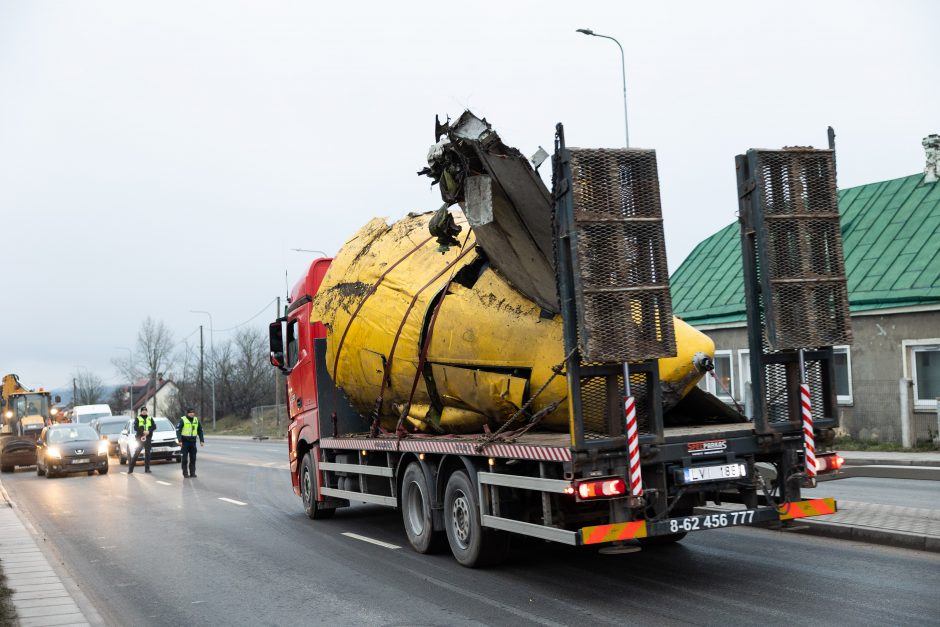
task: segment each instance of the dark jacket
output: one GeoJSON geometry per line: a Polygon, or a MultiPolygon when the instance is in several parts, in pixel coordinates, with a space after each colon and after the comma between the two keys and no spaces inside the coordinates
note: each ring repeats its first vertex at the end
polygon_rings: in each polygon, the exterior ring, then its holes
{"type": "MultiPolygon", "coordinates": [[[[177,437],[180,441],[188,441],[195,442],[197,436],[186,436],[182,435],[182,431],[184,423],[183,419],[185,416],[179,419],[176,429],[177,437]]],[[[201,418],[198,422],[197,431],[199,441],[204,443],[204,436],[201,418]]]]}
{"type": "MultiPolygon", "coordinates": [[[[135,437],[139,441],[144,434],[144,428],[141,422],[146,422],[141,420],[142,416],[138,416],[134,421],[135,437]]],[[[150,427],[147,431],[147,441],[152,441],[153,433],[156,429],[156,421],[151,416],[151,423],[150,427]]]]}

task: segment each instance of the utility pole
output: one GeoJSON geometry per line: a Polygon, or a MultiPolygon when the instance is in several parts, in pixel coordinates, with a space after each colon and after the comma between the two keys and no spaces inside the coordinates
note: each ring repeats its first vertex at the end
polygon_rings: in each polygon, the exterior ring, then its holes
{"type": "Polygon", "coordinates": [[[199,393],[200,411],[199,416],[201,417],[205,416],[204,397],[204,349],[203,326],[201,324],[199,328],[200,342],[200,357],[199,393]]]}
{"type": "Polygon", "coordinates": [[[73,378],[73,386],[72,407],[74,408],[77,404],[77,383],[75,378],[73,378]]]}

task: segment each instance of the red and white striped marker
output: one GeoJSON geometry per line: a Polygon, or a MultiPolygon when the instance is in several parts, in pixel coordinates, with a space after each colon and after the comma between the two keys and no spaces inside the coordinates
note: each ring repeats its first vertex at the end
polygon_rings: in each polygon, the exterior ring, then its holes
{"type": "Polygon", "coordinates": [[[641,466],[640,459],[635,401],[634,397],[630,396],[625,396],[624,401],[629,462],[630,469],[629,474],[631,496],[642,496],[643,492],[641,466]]]}
{"type": "Polygon", "coordinates": [[[805,467],[807,476],[816,478],[817,470],[815,451],[813,423],[811,405],[810,391],[808,385],[804,383],[800,385],[800,389],[802,410],[802,419],[805,453],[805,467]]]}

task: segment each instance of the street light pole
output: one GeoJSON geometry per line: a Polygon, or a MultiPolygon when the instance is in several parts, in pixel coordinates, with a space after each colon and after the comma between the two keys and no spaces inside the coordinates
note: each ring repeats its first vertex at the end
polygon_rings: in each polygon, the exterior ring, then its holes
{"type": "Polygon", "coordinates": [[[628,149],[630,145],[629,139],[627,105],[627,95],[625,71],[625,59],[623,49],[619,41],[613,37],[596,33],[590,29],[577,29],[577,32],[590,36],[594,36],[611,40],[616,43],[620,50],[622,65],[623,93],[624,118],[625,130],[625,145],[628,149]]]}
{"type": "MultiPolygon", "coordinates": [[[[207,315],[209,320],[210,332],[210,353],[214,358],[214,330],[212,317],[210,312],[202,310],[190,310],[191,313],[198,313],[207,315]]],[[[215,431],[216,425],[216,405],[215,382],[215,375],[211,379],[211,392],[212,414],[212,425],[213,431],[215,431]]]]}
{"type": "Polygon", "coordinates": [[[129,397],[129,404],[132,418],[134,413],[133,406],[133,384],[134,382],[131,373],[133,354],[131,349],[127,347],[113,347],[120,350],[126,350],[129,356],[128,359],[128,373],[130,381],[128,389],[129,397]]]}

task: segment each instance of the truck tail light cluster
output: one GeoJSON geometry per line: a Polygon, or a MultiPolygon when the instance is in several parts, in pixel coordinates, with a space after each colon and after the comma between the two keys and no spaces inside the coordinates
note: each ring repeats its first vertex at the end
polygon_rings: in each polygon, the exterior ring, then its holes
{"type": "Polygon", "coordinates": [[[581,499],[604,498],[619,496],[626,494],[627,487],[625,481],[619,478],[581,482],[577,484],[577,493],[581,499]]]}
{"type": "Polygon", "coordinates": [[[819,455],[816,460],[817,473],[823,473],[834,472],[840,469],[844,463],[844,459],[836,453],[827,454],[819,455]]]}

